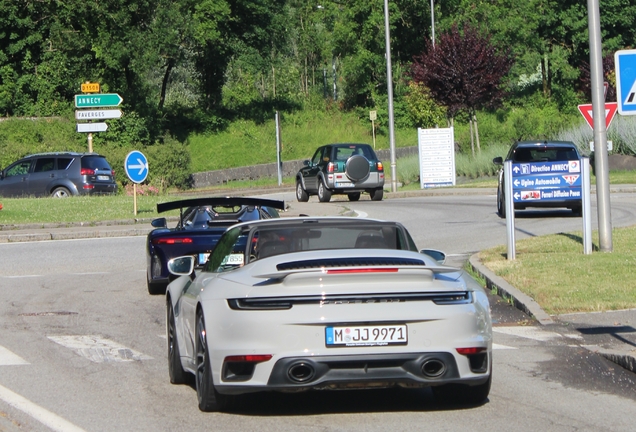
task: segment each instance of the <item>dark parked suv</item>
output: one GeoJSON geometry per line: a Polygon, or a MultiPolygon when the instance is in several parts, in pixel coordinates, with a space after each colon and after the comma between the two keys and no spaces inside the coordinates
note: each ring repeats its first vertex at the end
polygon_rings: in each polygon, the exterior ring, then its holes
{"type": "Polygon", "coordinates": [[[117,190],[114,172],[104,156],[94,153],[59,152],[60,153],[45,153],[26,156],[0,172],[0,196],[9,197],[36,196],[67,197],[73,195],[115,194],[117,190]]]}
{"type": "Polygon", "coordinates": [[[366,192],[370,194],[372,200],[379,201],[383,198],[384,177],[383,164],[378,159],[372,147],[368,144],[350,143],[338,143],[319,147],[312,158],[303,162],[304,166],[300,169],[296,176],[296,197],[299,202],[307,202],[310,195],[317,195],[321,203],[330,201],[332,194],[346,194],[351,202],[359,200],[361,193],[366,192]]]}
{"type": "MultiPolygon", "coordinates": [[[[580,160],[581,157],[575,144],[568,141],[522,141],[513,143],[505,159],[517,163],[559,162],[563,162],[580,160]]],[[[533,201],[521,203],[518,202],[514,203],[514,210],[522,210],[528,207],[547,207],[554,208],[565,207],[571,209],[575,215],[580,215],[582,210],[582,200],[551,200],[549,201],[533,201]]],[[[502,218],[506,217],[504,174],[503,169],[500,169],[498,176],[497,203],[497,213],[502,218]]],[[[504,159],[501,157],[495,157],[492,162],[498,165],[503,165],[504,159]]]]}

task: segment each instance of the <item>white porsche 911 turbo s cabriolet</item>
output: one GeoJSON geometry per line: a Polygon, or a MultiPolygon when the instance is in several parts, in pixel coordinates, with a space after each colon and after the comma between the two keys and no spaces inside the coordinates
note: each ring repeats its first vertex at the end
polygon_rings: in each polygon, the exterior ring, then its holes
{"type": "Polygon", "coordinates": [[[175,384],[188,382],[188,374],[194,374],[199,407],[203,411],[229,410],[241,394],[254,392],[403,387],[432,387],[435,396],[444,402],[479,404],[487,398],[491,386],[492,333],[489,303],[484,289],[462,270],[442,265],[444,254],[437,251],[418,251],[408,232],[400,223],[367,219],[339,217],[300,217],[246,222],[230,227],[221,238],[203,269],[194,270],[195,258],[191,256],[174,258],[168,263],[169,270],[179,277],[169,284],[167,291],[167,331],[170,381],[175,384]]]}

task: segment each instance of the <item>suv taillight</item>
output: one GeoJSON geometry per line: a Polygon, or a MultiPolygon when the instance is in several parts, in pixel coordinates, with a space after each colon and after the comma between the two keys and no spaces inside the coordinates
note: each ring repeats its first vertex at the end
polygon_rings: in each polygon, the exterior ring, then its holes
{"type": "Polygon", "coordinates": [[[383,171],[383,166],[382,162],[378,161],[376,164],[377,170],[379,171],[383,171]]]}
{"type": "Polygon", "coordinates": [[[327,170],[329,173],[333,173],[334,171],[334,164],[331,162],[329,162],[327,166],[327,170]]]}
{"type": "Polygon", "coordinates": [[[81,168],[80,173],[80,175],[93,175],[95,174],[95,170],[88,168],[81,168]]]}

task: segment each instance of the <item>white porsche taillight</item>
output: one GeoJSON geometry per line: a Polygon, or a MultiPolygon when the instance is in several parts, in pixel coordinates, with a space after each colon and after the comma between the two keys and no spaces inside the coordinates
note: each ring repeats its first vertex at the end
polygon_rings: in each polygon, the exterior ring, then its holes
{"type": "Polygon", "coordinates": [[[235,356],[227,356],[223,362],[239,362],[254,363],[258,363],[268,361],[272,358],[272,355],[239,355],[235,356]]]}
{"type": "Polygon", "coordinates": [[[464,355],[472,355],[481,353],[487,350],[486,348],[482,347],[469,347],[465,348],[457,348],[456,350],[459,354],[464,355]]]}

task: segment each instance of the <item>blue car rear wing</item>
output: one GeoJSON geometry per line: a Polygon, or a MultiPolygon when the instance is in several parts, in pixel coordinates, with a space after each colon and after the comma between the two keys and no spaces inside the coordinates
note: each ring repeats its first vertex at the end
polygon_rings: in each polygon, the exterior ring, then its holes
{"type": "Polygon", "coordinates": [[[157,204],[157,212],[160,213],[171,210],[191,207],[208,206],[254,206],[269,207],[281,210],[285,209],[285,201],[256,198],[236,197],[208,197],[206,198],[198,198],[175,201],[157,204]]]}

